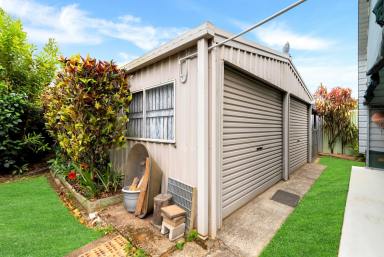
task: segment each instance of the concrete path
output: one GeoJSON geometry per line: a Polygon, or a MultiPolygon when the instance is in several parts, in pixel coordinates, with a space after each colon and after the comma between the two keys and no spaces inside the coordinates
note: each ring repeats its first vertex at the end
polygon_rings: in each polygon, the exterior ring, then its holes
{"type": "Polygon", "coordinates": [[[240,209],[231,215],[223,221],[223,227],[218,234],[218,238],[235,253],[240,256],[248,257],[249,256],[258,256],[271,239],[294,208],[271,200],[271,198],[276,191],[280,189],[299,195],[301,197],[308,191],[314,182],[326,167],[322,165],[313,163],[305,165],[294,173],[288,181],[281,181],[257,197],[240,209]]]}
{"type": "Polygon", "coordinates": [[[339,253],[339,257],[361,257],[359,256],[369,257],[384,256],[384,172],[363,167],[352,167],[349,189],[344,217],[339,253]]]}

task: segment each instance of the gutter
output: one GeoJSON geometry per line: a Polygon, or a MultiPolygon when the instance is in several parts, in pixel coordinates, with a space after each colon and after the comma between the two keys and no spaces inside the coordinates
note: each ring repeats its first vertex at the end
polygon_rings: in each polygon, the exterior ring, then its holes
{"type": "Polygon", "coordinates": [[[196,46],[196,42],[200,39],[204,38],[209,39],[214,37],[214,27],[211,23],[207,22],[192,30],[188,31],[167,43],[157,48],[141,57],[121,66],[121,68],[125,69],[129,72],[133,72],[143,67],[156,62],[167,57],[177,53],[190,47],[196,46]]]}

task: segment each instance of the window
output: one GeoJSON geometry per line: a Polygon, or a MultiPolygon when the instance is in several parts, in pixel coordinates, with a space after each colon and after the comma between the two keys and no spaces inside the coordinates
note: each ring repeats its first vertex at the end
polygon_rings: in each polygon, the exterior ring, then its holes
{"type": "Polygon", "coordinates": [[[175,138],[174,131],[174,109],[175,105],[174,96],[174,82],[148,89],[139,92],[133,93],[133,99],[130,106],[130,110],[128,128],[128,137],[143,140],[151,140],[173,142],[175,138]]]}
{"type": "Polygon", "coordinates": [[[138,93],[134,93],[132,97],[132,101],[130,105],[129,115],[128,130],[128,136],[131,137],[140,138],[144,137],[143,134],[143,92],[136,92],[138,93]]]}

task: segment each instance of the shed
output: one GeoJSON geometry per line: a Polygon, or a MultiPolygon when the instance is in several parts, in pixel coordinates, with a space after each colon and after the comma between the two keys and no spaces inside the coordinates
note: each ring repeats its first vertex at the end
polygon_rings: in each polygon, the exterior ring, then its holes
{"type": "Polygon", "coordinates": [[[223,219],[265,190],[282,179],[287,180],[292,172],[311,160],[311,130],[310,121],[312,97],[288,54],[282,53],[239,38],[209,50],[209,47],[233,35],[215,27],[210,23],[205,23],[124,66],[131,75],[130,84],[133,95],[128,126],[129,133],[127,147],[113,151],[112,161],[123,170],[129,149],[139,141],[145,145],[164,173],[161,191],[166,192],[169,178],[191,187],[197,188],[197,230],[203,236],[215,236],[217,231],[221,228],[223,219]],[[180,63],[181,58],[193,53],[198,54],[180,63]]]}

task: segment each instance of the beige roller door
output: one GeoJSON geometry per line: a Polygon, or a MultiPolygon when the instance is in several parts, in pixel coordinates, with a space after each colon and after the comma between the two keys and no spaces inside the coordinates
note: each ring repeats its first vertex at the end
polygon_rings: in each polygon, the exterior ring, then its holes
{"type": "Polygon", "coordinates": [[[294,172],[298,168],[306,163],[307,163],[308,151],[308,108],[306,104],[291,97],[290,100],[289,128],[289,169],[290,173],[294,172]]]}
{"type": "Polygon", "coordinates": [[[229,69],[225,69],[224,93],[223,106],[223,127],[222,178],[222,215],[225,217],[274,184],[282,178],[282,119],[282,96],[280,92],[260,82],[245,77],[229,69]]]}

